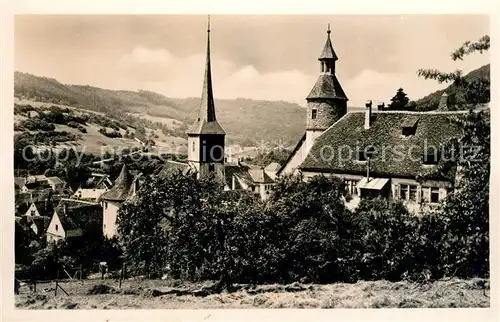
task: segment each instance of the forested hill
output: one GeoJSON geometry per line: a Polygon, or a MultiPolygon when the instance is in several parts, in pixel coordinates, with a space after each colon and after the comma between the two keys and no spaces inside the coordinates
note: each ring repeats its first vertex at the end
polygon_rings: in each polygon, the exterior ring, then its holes
{"type": "MultiPolygon", "coordinates": [[[[165,117],[180,121],[188,125],[193,122],[199,107],[200,98],[169,98],[157,93],[141,90],[137,91],[111,90],[88,86],[61,84],[57,79],[35,76],[27,73],[15,72],[15,96],[22,99],[65,105],[102,112],[111,117],[117,117],[125,112],[145,114],[156,117],[165,117]]],[[[304,131],[305,125],[305,108],[293,103],[282,101],[270,101],[246,99],[234,99],[230,100],[216,100],[217,117],[224,128],[229,138],[240,143],[244,141],[259,141],[264,140],[274,142],[283,140],[291,144],[296,143],[304,131]]]]}
{"type": "MultiPolygon", "coordinates": [[[[417,106],[418,110],[424,111],[429,110],[433,110],[437,108],[441,97],[444,91],[448,94],[449,98],[449,105],[453,105],[458,102],[464,99],[466,95],[465,91],[461,88],[453,84],[452,84],[442,90],[436,91],[416,101],[417,106]]],[[[488,64],[483,66],[468,73],[465,77],[466,80],[470,82],[478,81],[479,84],[481,80],[487,82],[487,90],[489,93],[490,69],[490,64],[488,64]]],[[[485,103],[489,102],[489,98],[487,101],[480,103],[485,103]]]]}

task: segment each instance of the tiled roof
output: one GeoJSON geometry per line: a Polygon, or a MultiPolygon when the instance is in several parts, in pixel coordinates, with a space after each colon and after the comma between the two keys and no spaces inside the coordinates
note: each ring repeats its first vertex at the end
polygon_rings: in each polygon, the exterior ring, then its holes
{"type": "Polygon", "coordinates": [[[58,177],[47,177],[47,181],[48,181],[53,184],[57,185],[58,184],[64,184],[65,182],[61,179],[58,177]]]}
{"type": "Polygon", "coordinates": [[[307,99],[333,99],[348,100],[348,99],[341,86],[338,80],[334,74],[329,74],[325,73],[320,75],[311,91],[307,97],[307,99]]]}
{"type": "Polygon", "coordinates": [[[131,175],[128,170],[128,167],[124,164],[120,173],[114,184],[111,189],[101,195],[101,200],[118,201],[126,201],[133,179],[131,175]]]}
{"type": "Polygon", "coordinates": [[[260,168],[258,169],[249,169],[248,171],[248,175],[249,173],[251,180],[252,178],[253,183],[274,183],[274,179],[273,181],[265,172],[264,169],[260,168]]]}
{"type": "Polygon", "coordinates": [[[226,133],[225,132],[218,122],[216,120],[214,121],[208,122],[205,118],[201,118],[195,122],[189,129],[188,133],[191,134],[216,134],[223,135],[226,133]]]}
{"type": "MultiPolygon", "coordinates": [[[[453,137],[460,138],[463,130],[452,120],[464,114],[463,112],[386,112],[372,111],[373,120],[371,127],[365,131],[364,126],[365,112],[351,112],[334,124],[318,138],[305,160],[300,167],[304,171],[318,171],[366,175],[367,163],[358,160],[356,152],[371,146],[378,152],[370,162],[370,173],[374,176],[405,177],[414,177],[427,170],[429,166],[423,164],[424,148],[433,146],[439,149],[441,145],[453,137]],[[402,125],[408,117],[418,117],[415,134],[407,136],[402,134],[402,125]]],[[[454,174],[450,172],[436,178],[452,180],[454,174]]]]}
{"type": "Polygon", "coordinates": [[[333,48],[330,38],[330,32],[328,32],[328,34],[326,42],[324,47],[319,57],[320,61],[322,59],[329,59],[338,60],[338,58],[333,48]]]}
{"type": "Polygon", "coordinates": [[[56,211],[63,227],[69,237],[78,236],[91,225],[99,226],[102,222],[102,207],[98,204],[87,203],[69,200],[62,200],[56,208],[56,211]]]}
{"type": "Polygon", "coordinates": [[[194,167],[193,169],[188,163],[183,162],[179,162],[171,160],[166,160],[166,161],[162,169],[159,174],[161,175],[165,175],[171,173],[180,171],[184,174],[186,174],[191,171],[194,171],[194,167]]]}
{"type": "Polygon", "coordinates": [[[276,162],[272,162],[274,163],[271,163],[264,168],[264,170],[270,172],[274,172],[278,171],[281,167],[282,166],[278,163],[276,162]]]}

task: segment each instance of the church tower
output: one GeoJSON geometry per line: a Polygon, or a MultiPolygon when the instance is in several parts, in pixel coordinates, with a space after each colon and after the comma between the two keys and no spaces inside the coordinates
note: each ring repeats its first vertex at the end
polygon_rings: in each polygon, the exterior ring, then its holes
{"type": "Polygon", "coordinates": [[[202,93],[201,102],[197,118],[192,126],[188,129],[188,162],[197,170],[198,179],[210,173],[214,173],[223,183],[225,174],[224,169],[224,164],[225,132],[216,119],[213,93],[212,88],[211,68],[210,59],[210,21],[209,19],[207,34],[207,49],[205,71],[202,93]]]}
{"type": "Polygon", "coordinates": [[[306,140],[306,156],[314,143],[315,139],[339,119],[347,113],[347,103],[348,99],[345,94],[338,80],[335,75],[335,64],[338,58],[333,49],[330,38],[330,23],[327,32],[327,39],[323,49],[318,59],[320,63],[321,73],[312,89],[307,97],[307,117],[306,140]]]}

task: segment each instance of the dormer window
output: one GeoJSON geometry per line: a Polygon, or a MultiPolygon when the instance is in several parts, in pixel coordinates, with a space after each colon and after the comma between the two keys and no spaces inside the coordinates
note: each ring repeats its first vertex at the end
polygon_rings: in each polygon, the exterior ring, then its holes
{"type": "Polygon", "coordinates": [[[433,149],[430,149],[424,153],[423,158],[423,164],[426,165],[435,165],[439,163],[440,159],[440,155],[438,151],[433,149]]]}
{"type": "Polygon", "coordinates": [[[414,116],[410,116],[403,121],[402,128],[402,135],[407,136],[415,135],[419,118],[414,116]]]}
{"type": "Polygon", "coordinates": [[[312,111],[311,119],[316,119],[317,117],[317,111],[318,110],[314,109],[312,111]]]}
{"type": "Polygon", "coordinates": [[[368,146],[363,149],[359,149],[357,155],[357,160],[360,161],[367,161],[367,159],[372,159],[375,154],[375,148],[372,146],[368,146]]]}

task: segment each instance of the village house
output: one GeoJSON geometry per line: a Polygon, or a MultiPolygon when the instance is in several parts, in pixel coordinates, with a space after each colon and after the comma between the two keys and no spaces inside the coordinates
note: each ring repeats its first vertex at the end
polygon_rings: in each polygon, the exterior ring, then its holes
{"type": "Polygon", "coordinates": [[[56,243],[62,240],[81,237],[88,235],[94,238],[98,238],[98,236],[102,236],[102,209],[100,204],[78,200],[66,199],[62,199],[54,211],[46,230],[47,243],[56,243]]]}
{"type": "Polygon", "coordinates": [[[134,177],[130,172],[126,164],[124,164],[119,175],[110,189],[105,192],[100,196],[99,201],[101,203],[103,216],[102,229],[105,237],[111,238],[117,234],[117,227],[116,223],[118,211],[121,205],[126,201],[130,200],[135,196],[137,191],[139,188],[139,184],[140,174],[134,177]]]}
{"type": "Polygon", "coordinates": [[[14,181],[16,191],[21,192],[28,192],[37,190],[41,190],[49,188],[53,190],[57,194],[62,194],[66,192],[66,182],[59,178],[55,176],[51,177],[47,177],[44,175],[31,175],[33,176],[21,177],[16,177],[14,181]]]}
{"type": "Polygon", "coordinates": [[[272,191],[275,182],[271,177],[269,172],[265,168],[258,166],[250,165],[243,162],[239,162],[235,164],[225,164],[225,175],[226,181],[224,190],[248,190],[258,195],[263,200],[267,199],[272,191]]]}
{"type": "MultiPolygon", "coordinates": [[[[335,176],[344,179],[352,199],[348,206],[355,209],[361,198],[371,198],[379,196],[401,200],[414,212],[419,212],[440,202],[453,190],[455,178],[453,171],[443,174],[435,174],[422,182],[416,180],[419,175],[432,173],[440,160],[441,146],[450,139],[461,135],[461,131],[454,121],[462,112],[441,111],[427,112],[389,111],[372,110],[372,101],[367,102],[364,112],[347,112],[347,103],[348,99],[335,74],[335,64],[338,58],[333,49],[330,38],[330,28],[328,28],[326,43],[318,59],[320,63],[321,73],[307,98],[307,125],[305,133],[277,175],[302,173],[306,179],[319,175],[335,176]]],[[[446,95],[441,102],[445,102],[446,95]]]]}

